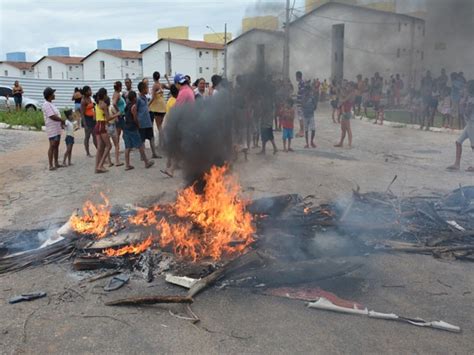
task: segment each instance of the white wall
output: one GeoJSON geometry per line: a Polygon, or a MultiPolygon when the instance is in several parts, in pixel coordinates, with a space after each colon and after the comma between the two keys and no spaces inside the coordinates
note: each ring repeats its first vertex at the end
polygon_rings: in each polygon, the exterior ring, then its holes
{"type": "MultiPolygon", "coordinates": [[[[172,74],[181,73],[185,75],[190,75],[193,81],[198,78],[202,77],[209,82],[213,74],[223,74],[224,61],[223,50],[201,49],[196,49],[170,42],[170,48],[172,59],[172,74]]],[[[165,63],[165,54],[168,50],[168,43],[164,41],[159,42],[142,53],[143,57],[143,75],[151,78],[154,71],[160,72],[163,76],[166,70],[165,63]]]]}
{"type": "Polygon", "coordinates": [[[84,75],[84,80],[100,80],[121,79],[124,77],[123,75],[122,59],[102,52],[98,51],[83,61],[84,75]],[[105,62],[105,78],[101,78],[100,74],[100,64],[101,60],[105,62]]]}
{"type": "MultiPolygon", "coordinates": [[[[407,84],[410,71],[411,31],[413,24],[409,18],[390,14],[373,12],[362,9],[334,6],[324,8],[295,22],[290,28],[290,72],[293,77],[295,71],[301,70],[307,79],[318,77],[322,79],[331,77],[332,50],[332,25],[345,23],[344,52],[344,77],[354,81],[357,74],[361,74],[365,77],[371,77],[377,70],[384,77],[397,73],[401,74],[407,84]]],[[[414,34],[415,43],[413,66],[418,71],[422,70],[421,52],[423,51],[423,21],[415,21],[414,34]]]]}
{"type": "Polygon", "coordinates": [[[71,65],[67,65],[67,70],[68,68],[67,75],[67,80],[83,80],[83,65],[81,64],[69,64],[71,65]]]}
{"type": "Polygon", "coordinates": [[[34,66],[34,77],[39,79],[51,79],[66,80],[68,77],[68,68],[66,65],[50,59],[46,58],[34,66]],[[48,67],[51,66],[52,72],[52,77],[50,78],[48,76],[48,67]]]}
{"type": "Polygon", "coordinates": [[[134,79],[143,77],[143,72],[142,59],[122,59],[122,75],[121,79],[129,78],[133,80],[134,79]]]}
{"type": "Polygon", "coordinates": [[[264,49],[265,63],[267,72],[277,75],[282,75],[283,63],[283,54],[284,38],[281,36],[261,31],[253,31],[230,43],[228,47],[228,76],[230,80],[234,80],[235,76],[241,74],[247,74],[255,72],[257,63],[257,48],[259,44],[265,45],[264,49]]]}
{"type": "Polygon", "coordinates": [[[0,63],[0,74],[1,76],[20,77],[25,77],[30,78],[34,77],[34,71],[32,70],[22,70],[10,65],[6,63],[0,63]],[[5,71],[7,71],[7,75],[5,75],[5,71]]]}

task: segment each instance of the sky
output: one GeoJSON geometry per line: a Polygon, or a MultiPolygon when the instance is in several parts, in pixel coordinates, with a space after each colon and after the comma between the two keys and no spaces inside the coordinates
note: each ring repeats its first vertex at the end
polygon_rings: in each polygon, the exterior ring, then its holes
{"type": "MultiPolygon", "coordinates": [[[[47,48],[61,46],[70,47],[71,56],[84,56],[94,50],[98,39],[122,38],[122,50],[139,50],[140,44],[154,42],[157,38],[157,28],[176,26],[189,26],[190,39],[201,40],[204,33],[213,33],[205,26],[210,26],[216,32],[223,32],[226,21],[229,31],[235,36],[241,32],[241,21],[243,17],[268,13],[283,16],[285,0],[125,0],[73,0],[0,0],[0,60],[4,60],[7,52],[25,51],[28,61],[35,61],[47,54],[47,48]]],[[[304,8],[304,0],[292,0],[291,2],[300,13],[304,8]]]]}

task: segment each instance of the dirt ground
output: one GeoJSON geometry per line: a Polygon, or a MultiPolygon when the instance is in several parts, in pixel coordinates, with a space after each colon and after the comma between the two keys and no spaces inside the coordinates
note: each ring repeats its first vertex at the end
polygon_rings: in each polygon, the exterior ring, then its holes
{"type": "MultiPolygon", "coordinates": [[[[74,273],[68,263],[55,264],[0,276],[0,353],[322,353],[453,353],[466,354],[474,352],[472,305],[474,301],[474,265],[457,261],[448,262],[421,255],[376,253],[362,257],[364,266],[350,275],[317,285],[342,297],[362,303],[375,310],[450,322],[462,327],[463,333],[455,334],[384,321],[307,309],[303,302],[261,295],[250,289],[209,289],[197,298],[192,310],[202,318],[199,327],[171,316],[169,310],[180,312],[177,306],[160,306],[136,308],[110,308],[103,305],[106,300],[141,293],[152,293],[168,287],[157,281],[151,284],[133,278],[127,286],[110,294],[103,293],[104,280],[93,283],[80,282],[83,275],[74,273]],[[33,302],[8,305],[11,296],[35,290],[44,290],[49,297],[33,302]]],[[[294,140],[295,153],[268,154],[264,157],[251,153],[248,162],[239,161],[235,167],[245,195],[252,198],[287,193],[316,196],[318,203],[341,198],[358,185],[362,191],[384,191],[394,176],[399,175],[391,190],[398,195],[425,194],[429,192],[447,192],[461,185],[474,185],[474,175],[464,172],[451,173],[444,170],[453,160],[455,135],[379,126],[353,119],[354,145],[352,149],[332,147],[339,137],[339,127],[331,123],[328,110],[324,107],[316,113],[318,149],[305,151],[302,138],[294,140]]],[[[87,199],[97,200],[98,192],[104,191],[113,204],[147,203],[164,193],[164,199],[171,200],[183,183],[180,178],[171,179],[161,176],[159,169],[165,167],[162,159],[150,170],[143,169],[136,153],[133,157],[135,170],[126,173],[122,168],[112,168],[108,174],[93,175],[93,159],[86,158],[81,143],[76,144],[73,159],[74,166],[53,172],[47,170],[47,140],[44,133],[2,130],[0,134],[0,228],[11,229],[44,228],[62,222],[87,199]]],[[[465,145],[463,168],[474,164],[474,154],[465,145]]],[[[276,132],[277,143],[281,148],[280,133],[276,132]]]]}

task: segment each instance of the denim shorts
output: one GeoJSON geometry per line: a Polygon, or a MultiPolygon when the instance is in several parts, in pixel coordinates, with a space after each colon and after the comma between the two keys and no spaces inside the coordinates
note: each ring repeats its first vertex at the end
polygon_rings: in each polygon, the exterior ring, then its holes
{"type": "Polygon", "coordinates": [[[57,136],[49,137],[49,141],[55,142],[59,142],[60,141],[60,137],[62,136],[59,135],[55,135],[57,136]]]}
{"type": "Polygon", "coordinates": [[[74,137],[72,136],[66,136],[65,141],[66,145],[73,145],[75,141],[74,142],[74,137]]]}
{"type": "Polygon", "coordinates": [[[294,135],[294,129],[292,128],[283,128],[282,135],[283,140],[286,140],[293,139],[294,135]]]}
{"type": "Polygon", "coordinates": [[[141,137],[138,130],[131,131],[129,130],[124,130],[123,133],[123,138],[126,150],[127,149],[140,148],[143,144],[141,137]]]}

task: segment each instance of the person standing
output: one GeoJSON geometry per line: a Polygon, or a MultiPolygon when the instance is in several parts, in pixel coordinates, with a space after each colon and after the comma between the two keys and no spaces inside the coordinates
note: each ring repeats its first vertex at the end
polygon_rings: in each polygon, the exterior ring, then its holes
{"type": "Polygon", "coordinates": [[[45,101],[42,106],[42,110],[45,124],[46,131],[49,141],[48,158],[49,166],[49,170],[52,171],[56,170],[58,168],[63,167],[58,163],[59,150],[62,128],[64,124],[59,111],[56,107],[52,102],[55,98],[55,90],[48,86],[43,92],[43,94],[45,101]]]}
{"type": "Polygon", "coordinates": [[[96,122],[94,104],[92,100],[92,92],[90,86],[84,86],[82,91],[83,93],[81,101],[81,108],[80,110],[82,118],[82,126],[83,124],[85,134],[84,139],[84,145],[87,157],[91,157],[89,146],[90,140],[91,135],[92,137],[94,145],[97,151],[97,140],[94,131],[95,126],[96,122]]]}
{"type": "MultiPolygon", "coordinates": [[[[119,114],[115,123],[117,142],[120,142],[122,131],[124,127],[125,121],[124,117],[125,113],[126,102],[122,95],[122,85],[121,81],[116,81],[114,85],[114,93],[112,97],[112,104],[114,108],[115,112],[119,114]]],[[[118,144],[119,149],[120,144],[118,144]]]]}
{"type": "Polygon", "coordinates": [[[123,134],[123,138],[125,146],[125,161],[126,165],[125,170],[128,171],[135,168],[130,164],[130,154],[132,149],[139,149],[142,161],[146,162],[145,163],[145,168],[149,168],[154,165],[154,161],[149,161],[146,155],[143,143],[140,136],[138,127],[137,108],[136,110],[137,94],[132,90],[128,92],[128,102],[125,109],[125,122],[123,134]]]}
{"type": "MultiPolygon", "coordinates": [[[[186,77],[181,74],[177,74],[176,76],[175,74],[174,80],[175,84],[179,91],[179,93],[176,102],[176,106],[185,105],[183,104],[189,103],[193,103],[195,102],[195,98],[194,93],[186,77]]],[[[217,90],[215,90],[214,92],[213,90],[213,95],[217,95],[217,90]]]]}
{"type": "Polygon", "coordinates": [[[195,83],[196,88],[194,91],[196,101],[198,99],[203,99],[207,97],[208,97],[208,93],[206,91],[206,82],[204,78],[199,78],[195,83]]]}
{"type": "Polygon", "coordinates": [[[160,157],[156,154],[155,147],[155,142],[154,138],[153,123],[150,114],[148,110],[148,101],[147,97],[148,91],[148,85],[143,81],[138,84],[139,95],[137,99],[136,106],[137,116],[139,129],[139,133],[141,137],[142,143],[144,144],[146,140],[149,140],[150,146],[152,153],[152,158],[157,159],[160,157]]]}
{"type": "Polygon", "coordinates": [[[20,111],[22,107],[22,103],[23,89],[18,80],[16,80],[12,89],[12,92],[15,104],[16,111],[20,111]]]}
{"type": "Polygon", "coordinates": [[[307,85],[304,91],[303,95],[301,108],[302,110],[304,121],[304,128],[305,138],[306,144],[304,148],[307,149],[311,147],[316,148],[316,144],[314,143],[315,137],[315,120],[314,115],[316,108],[316,103],[313,95],[312,94],[311,89],[309,85],[307,85]],[[309,134],[311,131],[311,138],[309,138],[309,134]]]}
{"type": "Polygon", "coordinates": [[[131,90],[132,92],[132,80],[130,78],[126,78],[124,82],[126,88],[123,90],[122,95],[127,102],[128,99],[128,94],[131,90]]]}
{"type": "Polygon", "coordinates": [[[156,71],[153,74],[154,83],[152,87],[151,94],[151,99],[148,105],[149,106],[149,110],[153,116],[153,119],[156,125],[158,132],[158,145],[161,147],[163,143],[162,140],[162,126],[163,122],[166,112],[166,104],[164,98],[164,88],[169,90],[169,86],[165,86],[160,83],[160,73],[156,71]]]}
{"type": "Polygon", "coordinates": [[[341,129],[341,135],[340,142],[333,146],[338,147],[343,147],[343,144],[347,133],[348,139],[348,145],[350,149],[352,146],[352,136],[351,123],[350,121],[352,117],[351,111],[353,107],[353,103],[355,95],[354,89],[350,87],[350,82],[342,89],[341,96],[341,103],[342,101],[341,108],[342,112],[341,129]]]}
{"type": "Polygon", "coordinates": [[[81,108],[82,94],[80,89],[77,86],[74,90],[74,92],[71,100],[74,102],[74,113],[75,119],[79,125],[80,122],[81,116],[80,109],[81,111],[81,108]]]}
{"type": "Polygon", "coordinates": [[[109,113],[108,106],[106,103],[107,96],[107,92],[105,88],[100,88],[96,95],[97,104],[95,108],[96,112],[96,124],[94,129],[97,141],[97,153],[96,158],[95,173],[99,174],[109,172],[104,167],[105,160],[109,157],[109,155],[111,148],[111,144],[107,129],[107,124],[109,120],[109,113]]]}
{"type": "Polygon", "coordinates": [[[305,89],[305,83],[303,79],[303,75],[301,71],[297,71],[296,73],[297,89],[297,97],[296,99],[298,116],[299,124],[299,131],[297,135],[299,137],[303,137],[304,135],[304,121],[302,109],[301,105],[302,105],[303,94],[305,89]]]}

